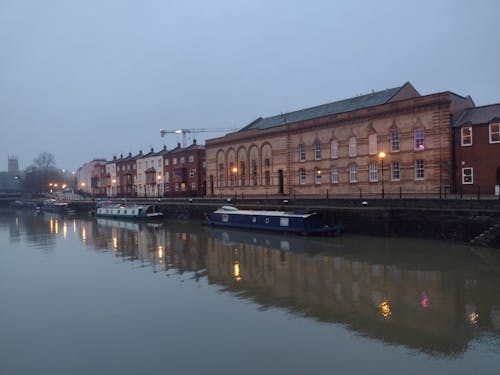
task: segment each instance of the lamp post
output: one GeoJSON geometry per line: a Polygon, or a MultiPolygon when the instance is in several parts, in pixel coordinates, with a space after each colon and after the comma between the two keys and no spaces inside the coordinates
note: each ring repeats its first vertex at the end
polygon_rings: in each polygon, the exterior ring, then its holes
{"type": "Polygon", "coordinates": [[[233,176],[232,180],[233,178],[234,195],[234,199],[236,202],[236,177],[238,170],[239,169],[235,166],[233,166],[232,171],[231,169],[233,176]]]}
{"type": "Polygon", "coordinates": [[[114,196],[112,197],[116,196],[116,179],[113,178],[112,181],[112,187],[111,196],[114,196]]]}
{"type": "Polygon", "coordinates": [[[161,179],[162,179],[161,175],[158,175],[157,178],[157,195],[159,199],[160,196],[160,187],[161,179]]]}
{"type": "Polygon", "coordinates": [[[381,151],[378,155],[381,161],[381,165],[382,181],[382,199],[386,198],[385,197],[384,180],[384,160],[386,156],[385,152],[381,151]]]}

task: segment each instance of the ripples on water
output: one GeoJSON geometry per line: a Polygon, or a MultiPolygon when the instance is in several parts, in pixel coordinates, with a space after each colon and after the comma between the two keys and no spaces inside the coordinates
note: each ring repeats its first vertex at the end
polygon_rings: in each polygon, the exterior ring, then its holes
{"type": "MultiPolygon", "coordinates": [[[[336,367],[329,367],[330,346],[351,346],[364,361],[353,360],[340,366],[344,373],[367,371],[375,364],[391,373],[389,364],[379,364],[376,357],[384,358],[395,366],[412,365],[405,372],[465,373],[480,365],[483,373],[498,373],[496,364],[500,365],[500,264],[498,251],[443,242],[346,236],[335,238],[309,238],[203,227],[197,222],[165,222],[158,224],[139,223],[102,219],[72,218],[24,213],[5,213],[0,216],[1,263],[5,272],[10,261],[15,268],[17,252],[42,251],[47,262],[30,270],[30,275],[39,273],[50,289],[57,285],[62,299],[69,294],[81,301],[82,295],[92,302],[92,292],[108,284],[94,284],[114,277],[123,278],[128,298],[107,306],[111,315],[100,315],[100,324],[107,327],[109,316],[134,319],[127,310],[146,308],[151,304],[150,316],[136,317],[149,333],[151,320],[157,318],[153,305],[163,312],[160,321],[175,319],[182,330],[182,349],[192,349],[185,340],[204,340],[204,361],[218,360],[205,368],[230,373],[229,368],[219,367],[219,360],[241,367],[244,356],[254,363],[239,371],[245,373],[262,370],[260,362],[266,363],[267,372],[302,373],[301,365],[315,373],[331,373],[336,367]],[[111,255],[137,269],[150,269],[153,275],[165,275],[160,284],[146,274],[133,275],[103,259],[90,259],[84,255],[89,251],[111,255]],[[185,305],[201,311],[195,318],[187,311],[164,300],[144,299],[153,289],[181,300],[191,296],[185,305]],[[273,362],[267,341],[280,343],[275,355],[291,354],[289,367],[273,362]],[[231,345],[219,343],[216,332],[237,327],[238,331],[231,345]],[[44,265],[57,275],[62,267],[67,267],[60,285],[54,283],[44,265]],[[81,269],[95,268],[96,279],[77,279],[81,269]],[[217,344],[233,353],[229,359],[217,350],[217,344]],[[304,319],[308,328],[299,334],[301,324],[296,319],[304,319]],[[199,330],[208,330],[211,337],[199,336],[199,330]],[[66,281],[74,288],[70,291],[63,289],[66,281]],[[273,324],[265,321],[276,319],[276,314],[282,318],[273,324]],[[174,285],[168,278],[173,275],[177,277],[174,285]],[[198,326],[200,319],[206,319],[205,325],[198,326]],[[302,353],[302,359],[293,358],[302,353]]],[[[22,287],[3,285],[0,293],[26,293],[22,287]]],[[[16,304],[8,310],[8,319],[15,326],[16,304]]],[[[99,363],[118,369],[112,358],[101,358],[99,363]]],[[[2,359],[0,368],[16,369],[14,362],[2,359]]],[[[153,360],[148,368],[153,374],[161,372],[153,360]]],[[[107,342],[121,347],[126,336],[107,342]]],[[[158,333],[167,341],[173,339],[163,329],[167,323],[158,333]]],[[[121,296],[120,282],[109,292],[121,296]]],[[[9,269],[7,279],[18,281],[15,272],[9,269]]],[[[177,365],[176,370],[194,371],[193,367],[177,365]]],[[[12,351],[7,342],[2,341],[3,353],[12,351]]],[[[150,357],[143,353],[138,355],[137,362],[150,357]]],[[[141,341],[144,350],[157,351],[141,341]]],[[[58,365],[44,365],[40,368],[58,369],[58,365]]],[[[104,303],[96,297],[95,305],[100,307],[104,303]]],[[[19,305],[30,309],[29,301],[19,305]]],[[[169,328],[173,333],[178,329],[175,325],[169,328]]],[[[62,329],[55,322],[52,329],[62,329]]],[[[50,316],[50,306],[44,310],[50,316]]]]}

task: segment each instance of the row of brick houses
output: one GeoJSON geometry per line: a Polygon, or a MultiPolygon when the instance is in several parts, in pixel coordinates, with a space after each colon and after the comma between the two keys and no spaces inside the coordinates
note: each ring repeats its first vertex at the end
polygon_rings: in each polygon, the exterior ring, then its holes
{"type": "Polygon", "coordinates": [[[168,151],[166,147],[156,152],[152,147],[148,153],[140,152],[136,155],[129,154],[116,157],[109,161],[102,159],[96,159],[83,165],[78,171],[78,189],[95,197],[101,196],[114,197],[166,197],[199,196],[205,195],[205,148],[194,141],[190,146],[183,148],[178,144],[176,148],[168,151]]]}
{"type": "Polygon", "coordinates": [[[260,117],[238,131],[207,141],[205,147],[194,143],[185,149],[179,145],[175,148],[121,156],[110,161],[98,159],[84,165],[79,172],[79,188],[93,195],[106,195],[110,197],[208,196],[227,197],[235,195],[256,196],[290,195],[299,196],[357,196],[361,195],[402,196],[455,193],[472,194],[498,194],[500,182],[500,104],[476,107],[470,96],[464,97],[449,91],[422,96],[408,81],[403,86],[266,118],[260,117]]]}
{"type": "Polygon", "coordinates": [[[403,86],[267,118],[259,118],[239,131],[206,142],[207,178],[207,195],[212,196],[230,196],[234,194],[267,195],[350,196],[362,194],[403,195],[439,194],[448,192],[493,194],[500,183],[500,104],[476,107],[471,97],[464,97],[451,92],[445,92],[422,96],[408,81],[403,86]]]}

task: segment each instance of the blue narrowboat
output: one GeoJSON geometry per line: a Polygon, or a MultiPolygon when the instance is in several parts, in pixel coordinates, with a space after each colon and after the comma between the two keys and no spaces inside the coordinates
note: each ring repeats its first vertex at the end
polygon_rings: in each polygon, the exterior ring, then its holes
{"type": "Polygon", "coordinates": [[[209,214],[208,223],[212,225],[239,228],[265,230],[296,233],[303,234],[339,234],[343,229],[342,225],[338,224],[333,226],[325,225],[323,220],[320,214],[313,212],[285,211],[249,210],[240,210],[233,206],[224,206],[209,214]]]}

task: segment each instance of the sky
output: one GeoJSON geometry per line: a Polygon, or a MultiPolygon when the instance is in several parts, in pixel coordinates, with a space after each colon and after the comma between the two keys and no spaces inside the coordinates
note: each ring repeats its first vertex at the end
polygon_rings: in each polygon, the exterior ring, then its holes
{"type": "MultiPolygon", "coordinates": [[[[18,156],[21,169],[27,168],[42,151],[52,153],[59,168],[73,170],[95,158],[107,158],[145,150],[175,147],[183,138],[172,133],[160,138],[160,129],[239,129],[256,119],[327,103],[402,85],[408,81],[423,95],[446,91],[472,96],[477,106],[500,102],[500,32],[498,26],[500,0],[422,0],[418,1],[304,0],[191,0],[0,0],[0,171],[7,170],[8,155],[18,156]]],[[[222,136],[225,132],[214,130],[188,134],[188,143],[222,136]]]]}

